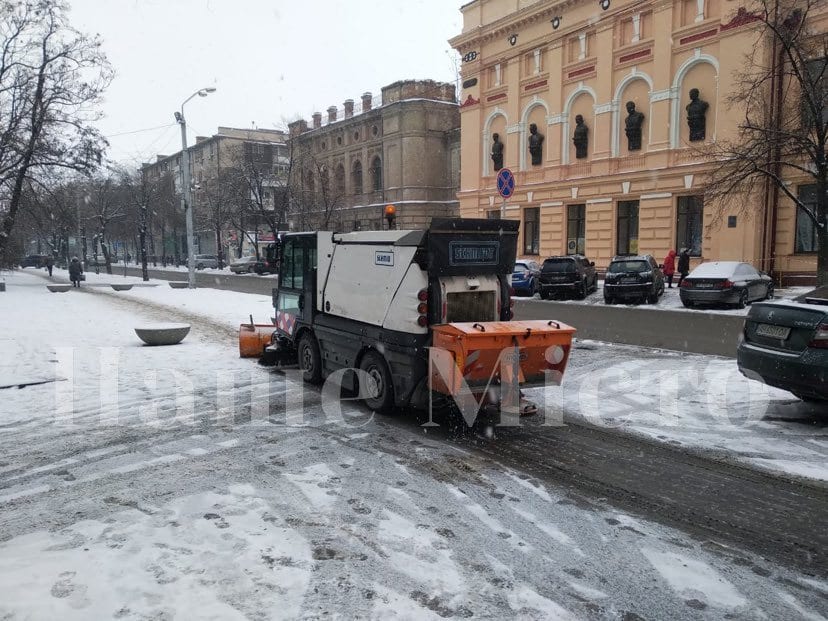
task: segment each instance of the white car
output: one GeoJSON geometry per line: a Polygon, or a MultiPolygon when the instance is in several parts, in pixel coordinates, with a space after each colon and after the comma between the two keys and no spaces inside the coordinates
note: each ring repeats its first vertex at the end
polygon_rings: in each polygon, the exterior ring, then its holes
{"type": "Polygon", "coordinates": [[[214,255],[206,255],[200,254],[194,256],[194,261],[196,269],[214,268],[218,268],[218,258],[214,255]]]}
{"type": "Polygon", "coordinates": [[[255,256],[247,256],[236,259],[230,263],[230,271],[237,274],[246,273],[259,272],[259,262],[255,256]]]}

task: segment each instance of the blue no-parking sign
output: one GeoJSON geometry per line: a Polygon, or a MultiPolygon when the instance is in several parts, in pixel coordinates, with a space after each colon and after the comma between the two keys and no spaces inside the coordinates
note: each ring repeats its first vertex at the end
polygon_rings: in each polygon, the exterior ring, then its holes
{"type": "Polygon", "coordinates": [[[507,168],[502,168],[497,175],[497,188],[499,193],[504,199],[508,199],[513,195],[515,188],[515,179],[513,173],[507,168]]]}

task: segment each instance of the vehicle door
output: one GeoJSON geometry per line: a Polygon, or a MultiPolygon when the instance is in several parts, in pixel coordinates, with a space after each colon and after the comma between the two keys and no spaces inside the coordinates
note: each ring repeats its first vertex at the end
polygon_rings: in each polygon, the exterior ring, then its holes
{"type": "Polygon", "coordinates": [[[587,257],[583,257],[584,270],[587,277],[587,281],[590,286],[597,286],[597,281],[596,270],[594,264],[594,262],[590,261],[587,257]]]}
{"type": "Polygon", "coordinates": [[[278,288],[275,292],[276,298],[274,302],[276,325],[279,332],[293,338],[299,325],[308,325],[312,323],[315,308],[316,258],[316,235],[298,235],[286,237],[281,248],[280,272],[278,282],[278,288]]]}

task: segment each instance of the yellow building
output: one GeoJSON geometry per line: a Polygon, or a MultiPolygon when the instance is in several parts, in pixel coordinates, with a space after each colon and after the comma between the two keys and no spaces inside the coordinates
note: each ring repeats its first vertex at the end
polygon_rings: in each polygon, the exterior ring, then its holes
{"type": "Polygon", "coordinates": [[[765,196],[744,197],[755,210],[704,203],[705,176],[716,164],[703,156],[704,145],[733,136],[741,111],[727,106],[735,71],[743,66],[745,54],[757,41],[756,21],[739,3],[726,0],[474,0],[463,6],[463,32],[450,41],[462,57],[460,212],[463,217],[506,217],[522,220],[520,253],[527,257],[582,252],[603,268],[615,254],[641,251],[662,259],[670,249],[690,248],[694,264],[704,260],[743,260],[783,276],[804,275],[813,279],[816,270],[815,235],[809,221],[771,188],[765,196]],[[503,166],[514,172],[516,192],[505,204],[498,194],[492,135],[498,134],[503,147],[503,166]],[[583,117],[587,140],[578,153],[574,141],[577,115],[583,117]],[[539,157],[531,154],[532,124],[543,137],[539,157]],[[698,103],[688,112],[691,88],[699,91],[698,103]],[[691,141],[688,115],[693,117],[695,135],[691,141]]]}

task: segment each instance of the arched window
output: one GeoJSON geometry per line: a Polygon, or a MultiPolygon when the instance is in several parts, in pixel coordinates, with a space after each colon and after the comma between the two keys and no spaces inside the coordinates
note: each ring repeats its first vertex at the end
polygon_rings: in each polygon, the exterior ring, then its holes
{"type": "Polygon", "coordinates": [[[345,192],[345,172],[343,164],[339,164],[336,169],[335,177],[336,185],[336,190],[339,195],[343,195],[345,192]]]}
{"type": "Polygon", "coordinates": [[[382,171],[382,164],[380,156],[375,156],[372,162],[371,171],[372,178],[373,182],[373,191],[378,191],[382,190],[383,186],[382,171]]]}
{"type": "Polygon", "coordinates": [[[352,176],[352,181],[353,193],[358,195],[363,193],[363,172],[361,163],[358,159],[353,165],[352,176]]]}

